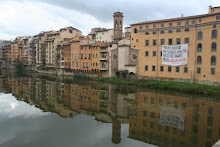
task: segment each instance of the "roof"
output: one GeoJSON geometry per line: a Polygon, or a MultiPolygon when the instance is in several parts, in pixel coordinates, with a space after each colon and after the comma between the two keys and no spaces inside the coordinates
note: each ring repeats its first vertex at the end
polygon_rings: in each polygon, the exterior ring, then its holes
{"type": "Polygon", "coordinates": [[[175,18],[165,19],[160,20],[148,21],[138,23],[134,24],[131,24],[131,26],[138,25],[148,24],[155,23],[166,22],[173,21],[184,20],[189,19],[193,19],[205,17],[211,16],[218,15],[220,14],[220,11],[219,13],[205,14],[192,16],[182,17],[175,18]]]}
{"type": "Polygon", "coordinates": [[[96,30],[96,32],[103,32],[111,30],[114,30],[112,29],[103,29],[101,30],[96,30]]]}

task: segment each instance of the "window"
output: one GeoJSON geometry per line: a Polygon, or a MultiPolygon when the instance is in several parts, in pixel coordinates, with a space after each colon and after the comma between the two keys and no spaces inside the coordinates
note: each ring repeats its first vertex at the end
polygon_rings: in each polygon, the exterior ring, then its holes
{"type": "Polygon", "coordinates": [[[169,45],[172,45],[172,39],[169,39],[169,45]]]}
{"type": "Polygon", "coordinates": [[[170,28],[172,26],[174,25],[171,23],[169,23],[170,28]]]}
{"type": "Polygon", "coordinates": [[[145,71],[148,71],[148,65],[145,66],[145,71]]]}
{"type": "Polygon", "coordinates": [[[153,34],[157,34],[157,32],[155,31],[153,31],[153,34]]]}
{"type": "Polygon", "coordinates": [[[181,32],[181,29],[177,29],[176,32],[179,32],[177,33],[181,32]]]}
{"type": "Polygon", "coordinates": [[[156,71],[156,66],[152,66],[152,71],[156,71]]]}
{"type": "Polygon", "coordinates": [[[149,35],[149,32],[145,32],[145,35],[149,35]]]}
{"type": "Polygon", "coordinates": [[[148,24],[147,26],[146,24],[145,28],[149,28],[148,24]]]}
{"type": "Polygon", "coordinates": [[[196,24],[196,20],[192,20],[192,24],[196,24]]]}
{"type": "Polygon", "coordinates": [[[156,55],[156,51],[153,51],[153,57],[157,56],[156,55]]]}
{"type": "Polygon", "coordinates": [[[165,44],[165,40],[163,39],[161,39],[161,45],[164,45],[165,44]]]}
{"type": "Polygon", "coordinates": [[[185,38],[185,44],[189,44],[189,38],[185,38]]]}
{"type": "Polygon", "coordinates": [[[149,40],[146,40],[145,43],[146,46],[149,46],[149,40]]]}
{"type": "Polygon", "coordinates": [[[172,72],[172,67],[170,66],[168,66],[168,72],[172,72]]]}
{"type": "Polygon", "coordinates": [[[145,121],[143,121],[143,126],[146,127],[147,122],[145,121]]]}
{"type": "Polygon", "coordinates": [[[188,73],[188,67],[184,67],[184,73],[188,73]]]}
{"type": "Polygon", "coordinates": [[[203,34],[200,30],[198,33],[198,38],[196,39],[201,40],[203,39],[203,34]]]}
{"type": "Polygon", "coordinates": [[[201,68],[199,66],[197,69],[197,74],[201,74],[201,68]]]}
{"type": "Polygon", "coordinates": [[[212,49],[211,50],[212,52],[216,52],[217,46],[216,42],[213,42],[212,45],[212,49]]]}
{"type": "Polygon", "coordinates": [[[164,34],[164,31],[159,32],[162,34],[164,34]]]}
{"type": "Polygon", "coordinates": [[[215,75],[215,68],[211,68],[211,75],[215,75]]]}
{"type": "Polygon", "coordinates": [[[189,31],[188,27],[186,30],[185,28],[185,32],[189,32],[189,31]]]}
{"type": "Polygon", "coordinates": [[[155,40],[153,40],[153,45],[156,46],[157,45],[157,41],[155,40]]]}
{"type": "Polygon", "coordinates": [[[164,24],[161,24],[161,27],[164,27],[164,24]]]}
{"type": "Polygon", "coordinates": [[[185,25],[189,25],[189,21],[185,21],[185,25]]]}
{"type": "Polygon", "coordinates": [[[217,37],[217,30],[213,30],[212,33],[212,39],[216,39],[217,37]]]}
{"type": "Polygon", "coordinates": [[[199,104],[195,104],[195,110],[198,111],[199,111],[199,104]]]}
{"type": "Polygon", "coordinates": [[[199,56],[197,58],[197,64],[202,64],[202,58],[203,57],[199,56]]]}
{"type": "Polygon", "coordinates": [[[180,72],[180,68],[178,67],[176,67],[176,71],[177,73],[180,72]]]}
{"type": "Polygon", "coordinates": [[[155,25],[154,23],[153,28],[156,28],[156,24],[155,25]]]}
{"type": "Polygon", "coordinates": [[[173,30],[169,30],[168,33],[173,33],[173,30]]]}
{"type": "Polygon", "coordinates": [[[164,66],[160,66],[160,71],[163,72],[164,70],[164,66]]]}
{"type": "Polygon", "coordinates": [[[181,25],[181,22],[177,22],[177,25],[181,25]]]}
{"type": "Polygon", "coordinates": [[[216,56],[212,56],[211,59],[211,65],[216,65],[216,56]]]}
{"type": "Polygon", "coordinates": [[[208,112],[208,114],[213,114],[213,107],[209,107],[208,112]]]}
{"type": "Polygon", "coordinates": [[[177,46],[178,45],[181,44],[181,38],[177,38],[176,41],[177,46]]]}
{"type": "Polygon", "coordinates": [[[134,33],[137,33],[137,28],[134,28],[134,33]]]}
{"type": "Polygon", "coordinates": [[[213,25],[213,28],[216,28],[216,25],[213,25]]]}
{"type": "Polygon", "coordinates": [[[138,27],[141,29],[142,29],[142,26],[138,27]]]}
{"type": "Polygon", "coordinates": [[[138,42],[138,39],[136,39],[136,42],[138,42]]]}
{"type": "Polygon", "coordinates": [[[162,52],[161,50],[160,55],[162,58],[162,52]]]}
{"type": "Polygon", "coordinates": [[[145,51],[145,56],[148,57],[149,55],[149,51],[145,51]]]}
{"type": "Polygon", "coordinates": [[[202,21],[202,19],[199,19],[200,24],[202,21]]]}
{"type": "Polygon", "coordinates": [[[220,16],[216,16],[216,20],[220,20],[220,16]]]}
{"type": "Polygon", "coordinates": [[[197,52],[202,52],[202,44],[200,42],[197,46],[197,52]]]}

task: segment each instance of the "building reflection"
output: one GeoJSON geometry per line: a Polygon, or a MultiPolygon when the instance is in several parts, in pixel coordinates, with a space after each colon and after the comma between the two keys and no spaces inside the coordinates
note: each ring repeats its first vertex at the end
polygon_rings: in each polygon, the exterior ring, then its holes
{"type": "Polygon", "coordinates": [[[121,141],[121,125],[129,122],[129,138],[152,144],[159,146],[179,146],[192,147],[196,146],[201,147],[205,147],[212,146],[220,137],[220,102],[209,99],[195,98],[184,96],[179,96],[148,91],[122,92],[118,91],[118,87],[107,84],[102,84],[94,83],[88,84],[82,83],[74,83],[68,80],[63,80],[33,77],[28,77],[20,79],[12,77],[8,78],[1,78],[0,92],[11,93],[20,101],[24,101],[37,107],[46,112],[53,112],[65,118],[76,116],[78,114],[85,114],[94,116],[96,120],[105,123],[112,123],[112,143],[119,144],[121,141]]]}

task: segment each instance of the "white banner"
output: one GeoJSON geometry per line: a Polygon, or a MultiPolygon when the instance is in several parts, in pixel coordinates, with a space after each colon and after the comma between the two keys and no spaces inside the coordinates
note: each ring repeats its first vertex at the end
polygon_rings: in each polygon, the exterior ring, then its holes
{"type": "Polygon", "coordinates": [[[172,107],[161,107],[160,110],[160,125],[168,126],[179,129],[183,131],[184,131],[185,117],[185,112],[182,110],[177,109],[172,107]]]}
{"type": "Polygon", "coordinates": [[[184,44],[180,45],[163,45],[162,48],[162,64],[165,65],[175,66],[186,65],[187,63],[188,57],[187,59],[188,55],[188,44],[184,44]]]}

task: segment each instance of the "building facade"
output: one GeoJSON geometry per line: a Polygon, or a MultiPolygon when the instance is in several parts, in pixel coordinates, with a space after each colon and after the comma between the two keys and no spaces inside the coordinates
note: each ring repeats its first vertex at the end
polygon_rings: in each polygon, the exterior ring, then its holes
{"type": "Polygon", "coordinates": [[[218,58],[220,58],[220,53],[218,49],[219,44],[218,40],[220,36],[219,32],[220,20],[220,7],[210,7],[210,10],[208,14],[193,16],[168,19],[154,21],[150,21],[134,24],[131,25],[131,47],[139,50],[138,67],[138,74],[140,78],[148,78],[169,80],[188,81],[195,81],[200,83],[213,84],[219,84],[220,78],[220,68],[218,68],[220,65],[218,58]],[[176,66],[178,67],[162,65],[162,45],[179,45],[181,44],[188,44],[188,64],[185,66],[176,66]]]}

